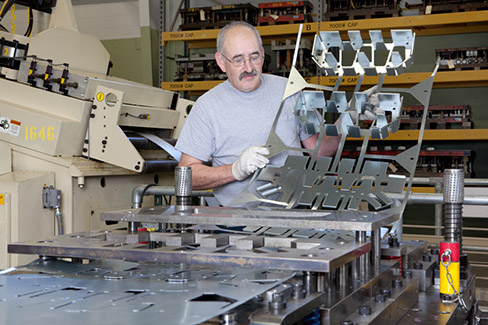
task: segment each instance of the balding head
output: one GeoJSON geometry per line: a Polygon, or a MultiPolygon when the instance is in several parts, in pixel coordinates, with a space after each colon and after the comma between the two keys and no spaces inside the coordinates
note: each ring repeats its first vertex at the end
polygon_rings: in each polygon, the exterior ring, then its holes
{"type": "Polygon", "coordinates": [[[223,53],[225,56],[225,45],[226,37],[229,31],[235,28],[246,28],[254,32],[258,41],[260,47],[262,47],[262,41],[259,33],[254,26],[250,25],[249,23],[241,21],[234,21],[223,27],[220,31],[217,38],[217,52],[223,53]]]}
{"type": "Polygon", "coordinates": [[[218,35],[217,44],[217,51],[215,54],[216,61],[221,70],[227,74],[228,80],[237,90],[244,92],[250,92],[257,89],[261,83],[261,76],[264,59],[264,51],[259,33],[254,27],[244,22],[233,22],[222,29],[218,35]]]}

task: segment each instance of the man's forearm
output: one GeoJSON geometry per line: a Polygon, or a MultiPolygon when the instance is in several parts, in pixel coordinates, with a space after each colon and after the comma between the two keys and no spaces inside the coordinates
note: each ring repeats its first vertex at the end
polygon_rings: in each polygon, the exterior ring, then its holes
{"type": "Polygon", "coordinates": [[[340,142],[341,136],[342,135],[336,136],[329,136],[325,135],[322,139],[321,146],[320,145],[318,156],[325,157],[323,156],[328,157],[333,156],[336,152],[340,142]]]}
{"type": "MultiPolygon", "coordinates": [[[[320,147],[318,152],[318,156],[333,156],[336,152],[340,142],[342,136],[328,136],[324,135],[320,144],[320,147]]],[[[319,134],[316,134],[302,141],[304,148],[312,150],[316,149],[317,142],[318,140],[319,134]]]]}
{"type": "Polygon", "coordinates": [[[232,164],[215,167],[211,167],[201,164],[191,164],[186,166],[192,167],[192,188],[195,190],[201,190],[210,189],[222,185],[229,183],[236,180],[232,173],[232,164]]]}

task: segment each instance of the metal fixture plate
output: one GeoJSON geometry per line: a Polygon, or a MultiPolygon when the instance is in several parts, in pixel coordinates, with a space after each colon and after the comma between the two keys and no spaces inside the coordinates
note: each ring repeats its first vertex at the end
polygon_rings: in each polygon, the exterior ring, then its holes
{"type": "Polygon", "coordinates": [[[269,269],[298,270],[320,272],[328,272],[356,259],[371,250],[371,242],[359,243],[350,235],[336,236],[332,241],[325,231],[319,231],[310,238],[293,237],[293,233],[298,231],[291,229],[286,231],[280,236],[262,236],[269,228],[264,227],[252,234],[212,234],[141,232],[135,235],[127,234],[127,230],[101,231],[94,231],[58,236],[50,240],[40,241],[28,241],[10,244],[8,249],[9,253],[32,254],[47,256],[93,259],[105,258],[144,262],[152,261],[157,262],[217,265],[223,267],[263,268],[269,269]],[[150,242],[162,243],[161,247],[150,249],[150,242]]]}
{"type": "Polygon", "coordinates": [[[252,209],[211,207],[203,206],[195,206],[179,209],[175,206],[162,206],[158,207],[126,210],[102,213],[101,220],[108,221],[132,221],[166,223],[199,224],[233,226],[248,226],[327,229],[344,230],[372,231],[398,220],[398,210],[394,209],[379,212],[365,211],[314,211],[297,209],[293,210],[271,209],[252,209]]]}
{"type": "Polygon", "coordinates": [[[175,264],[145,263],[141,264],[121,261],[106,260],[93,262],[87,265],[53,260],[47,261],[38,260],[27,266],[18,268],[15,272],[0,276],[0,318],[4,324],[26,324],[33,323],[57,325],[76,324],[159,324],[164,320],[164,324],[199,324],[227,312],[282,283],[294,276],[295,272],[256,269],[204,267],[175,264]]]}

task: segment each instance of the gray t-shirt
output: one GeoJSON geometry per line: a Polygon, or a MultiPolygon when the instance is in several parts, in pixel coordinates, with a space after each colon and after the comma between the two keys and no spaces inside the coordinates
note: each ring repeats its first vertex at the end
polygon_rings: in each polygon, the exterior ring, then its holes
{"type": "MultiPolygon", "coordinates": [[[[230,84],[228,80],[210,90],[198,98],[189,115],[175,147],[182,152],[203,161],[208,161],[212,156],[212,166],[219,166],[233,163],[238,158],[242,151],[251,146],[260,146],[266,143],[283,96],[287,81],[285,78],[272,75],[262,74],[260,87],[254,91],[246,93],[239,91],[230,84]]],[[[302,128],[294,113],[297,95],[287,98],[276,128],[276,133],[287,147],[300,147],[302,141],[310,136],[302,128]]],[[[243,189],[250,182],[250,177],[242,181],[236,181],[214,188],[214,195],[222,205],[227,206],[243,189]]],[[[287,156],[301,154],[294,151],[280,153],[269,160],[271,165],[282,166],[287,156]]],[[[254,187],[261,185],[257,181],[254,187]]]]}

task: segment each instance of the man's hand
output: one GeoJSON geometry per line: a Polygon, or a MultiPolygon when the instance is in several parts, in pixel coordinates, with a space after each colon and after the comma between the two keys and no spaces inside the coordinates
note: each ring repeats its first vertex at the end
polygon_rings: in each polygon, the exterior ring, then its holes
{"type": "Polygon", "coordinates": [[[232,165],[232,173],[235,178],[240,181],[245,179],[259,168],[263,168],[269,161],[265,155],[269,155],[269,149],[262,147],[254,146],[246,149],[242,152],[238,158],[232,165]]]}

